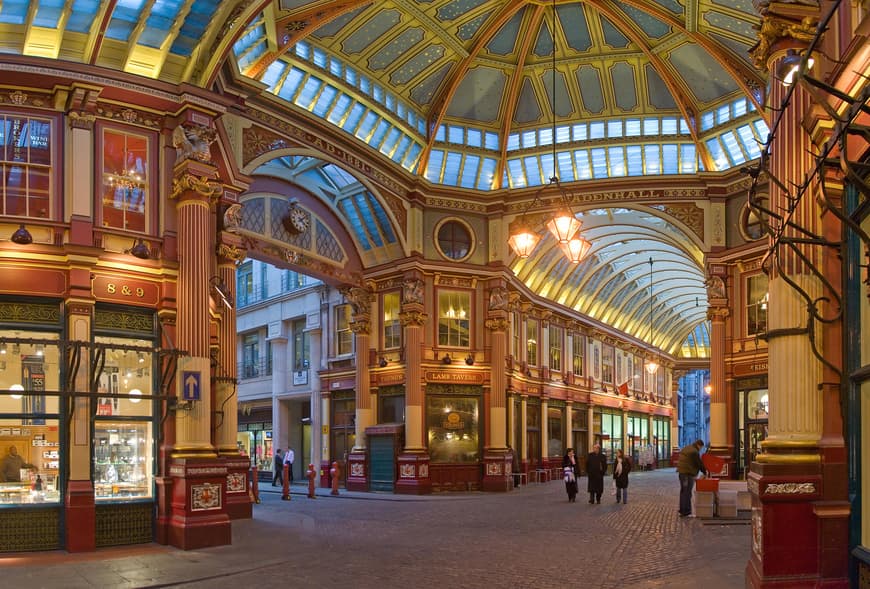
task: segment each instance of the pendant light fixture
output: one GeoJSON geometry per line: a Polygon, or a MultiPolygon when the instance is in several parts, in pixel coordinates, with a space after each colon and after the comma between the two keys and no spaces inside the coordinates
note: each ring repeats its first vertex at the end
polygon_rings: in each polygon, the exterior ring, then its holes
{"type": "Polygon", "coordinates": [[[526,219],[526,213],[540,200],[540,194],[547,188],[555,186],[561,201],[558,210],[552,219],[547,223],[547,227],[565,255],[572,264],[579,264],[591,247],[591,243],[579,235],[581,223],[572,212],[569,199],[558,178],[557,169],[555,102],[556,91],[556,1],[553,0],[551,32],[552,39],[551,92],[550,101],[552,129],[552,149],[553,173],[547,186],[538,191],[533,200],[523,213],[515,229],[511,234],[508,241],[515,254],[521,258],[527,258],[540,240],[541,236],[534,232],[526,219]]]}

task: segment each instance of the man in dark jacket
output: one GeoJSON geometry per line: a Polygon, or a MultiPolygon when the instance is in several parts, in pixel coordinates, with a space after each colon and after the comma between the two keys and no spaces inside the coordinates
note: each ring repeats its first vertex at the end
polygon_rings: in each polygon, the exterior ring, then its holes
{"type": "Polygon", "coordinates": [[[607,468],[607,463],[606,456],[601,452],[601,448],[599,444],[595,444],[592,452],[588,454],[587,459],[586,466],[588,481],[587,486],[587,490],[589,494],[589,503],[599,503],[603,492],[603,478],[607,468]]]}
{"type": "Polygon", "coordinates": [[[700,455],[700,451],[704,446],[704,441],[699,439],[681,449],[677,466],[680,484],[680,492],[679,513],[681,517],[685,517],[691,514],[691,502],[695,479],[700,471],[705,474],[708,474],[700,455]]]}
{"type": "Polygon", "coordinates": [[[276,452],[274,456],[273,463],[273,477],[272,486],[277,486],[278,481],[283,486],[283,460],[284,456],[280,447],[276,452]]]}

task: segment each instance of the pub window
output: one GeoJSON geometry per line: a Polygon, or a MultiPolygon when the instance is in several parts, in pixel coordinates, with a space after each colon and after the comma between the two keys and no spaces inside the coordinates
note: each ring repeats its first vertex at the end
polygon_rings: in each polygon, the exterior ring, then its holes
{"type": "Polygon", "coordinates": [[[746,283],[746,299],[747,335],[749,337],[766,333],[767,329],[768,278],[766,274],[760,273],[748,277],[746,283]]]}
{"type": "Polygon", "coordinates": [[[63,357],[57,344],[58,334],[35,331],[16,330],[0,330],[0,389],[8,390],[9,394],[0,395],[0,504],[58,503],[60,499],[60,462],[65,450],[61,445],[58,397],[44,393],[60,390],[60,365],[63,357]]]}
{"type": "Polygon", "coordinates": [[[574,334],[572,338],[572,370],[574,375],[579,376],[583,376],[584,372],[584,352],[586,343],[585,340],[585,336],[578,334],[574,334]]]}
{"type": "Polygon", "coordinates": [[[432,463],[477,463],[480,459],[479,421],[480,409],[479,396],[440,395],[427,395],[426,415],[428,434],[428,447],[432,463]]]}
{"type": "Polygon", "coordinates": [[[146,231],[150,188],[149,164],[150,140],[147,136],[126,132],[116,129],[104,128],[102,135],[102,158],[101,163],[102,189],[102,224],[106,227],[142,232],[146,231]]]}
{"type": "Polygon", "coordinates": [[[526,319],[526,359],[528,364],[534,366],[538,366],[538,320],[530,318],[526,319]]]}
{"type": "Polygon", "coordinates": [[[564,331],[562,327],[550,326],[548,335],[549,341],[549,367],[552,372],[561,372],[562,368],[562,361],[563,339],[564,331]]]}
{"type": "Polygon", "coordinates": [[[105,354],[103,369],[97,376],[98,392],[108,395],[97,399],[93,446],[93,474],[95,497],[98,501],[129,500],[153,497],[154,439],[152,428],[153,401],[141,396],[153,394],[153,366],[152,343],[145,339],[97,336],[95,342],[105,354]]]}
{"type": "Polygon", "coordinates": [[[467,348],[470,344],[470,296],[469,292],[442,291],[438,293],[439,307],[438,334],[438,346],[460,347],[467,348]]]}
{"type": "Polygon", "coordinates": [[[298,372],[308,369],[310,362],[310,335],[305,330],[306,321],[303,319],[292,321],[292,326],[294,342],[294,371],[298,372]]]}
{"type": "Polygon", "coordinates": [[[383,299],[383,349],[392,349],[401,347],[401,325],[399,317],[400,309],[400,301],[398,292],[384,294],[383,299]]]}
{"type": "Polygon", "coordinates": [[[2,195],[2,215],[20,217],[47,218],[51,217],[52,186],[51,177],[52,163],[52,120],[11,113],[2,113],[0,117],[0,183],[0,195],[2,195]]]}
{"type": "Polygon", "coordinates": [[[340,305],[335,307],[336,320],[335,323],[335,342],[336,347],[335,351],[337,356],[344,356],[352,354],[353,350],[353,333],[350,328],[351,316],[351,310],[350,305],[340,305]]]}

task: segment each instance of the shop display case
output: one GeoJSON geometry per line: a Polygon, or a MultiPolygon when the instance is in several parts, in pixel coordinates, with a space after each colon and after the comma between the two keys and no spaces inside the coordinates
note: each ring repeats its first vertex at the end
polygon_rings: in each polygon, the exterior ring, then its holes
{"type": "Polygon", "coordinates": [[[153,464],[151,424],[146,422],[106,422],[100,421],[95,424],[94,459],[94,478],[95,496],[97,500],[116,500],[145,499],[152,497],[152,480],[153,464]]]}

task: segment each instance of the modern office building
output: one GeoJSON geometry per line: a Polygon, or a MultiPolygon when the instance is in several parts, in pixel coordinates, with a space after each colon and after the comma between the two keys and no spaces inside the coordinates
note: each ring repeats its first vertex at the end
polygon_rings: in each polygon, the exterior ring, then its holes
{"type": "Polygon", "coordinates": [[[697,370],[709,370],[709,445],[752,490],[752,549],[746,580],[754,587],[839,587],[868,582],[870,559],[867,369],[868,128],[868,5],[862,1],[474,1],[205,0],[157,2],[40,1],[0,4],[0,461],[0,550],[79,549],[156,540],[184,548],[229,543],[232,519],[251,515],[247,451],[266,454],[311,427],[310,459],[326,463],[346,454],[347,488],[414,493],[456,489],[511,490],[515,471],[543,477],[566,446],[623,446],[663,461],[676,444],[678,381],[697,370]],[[304,304],[273,315],[251,302],[239,336],[236,303],[248,296],[247,259],[321,281],[300,291],[304,304]],[[307,337],[311,358],[296,361],[307,337]]]}

